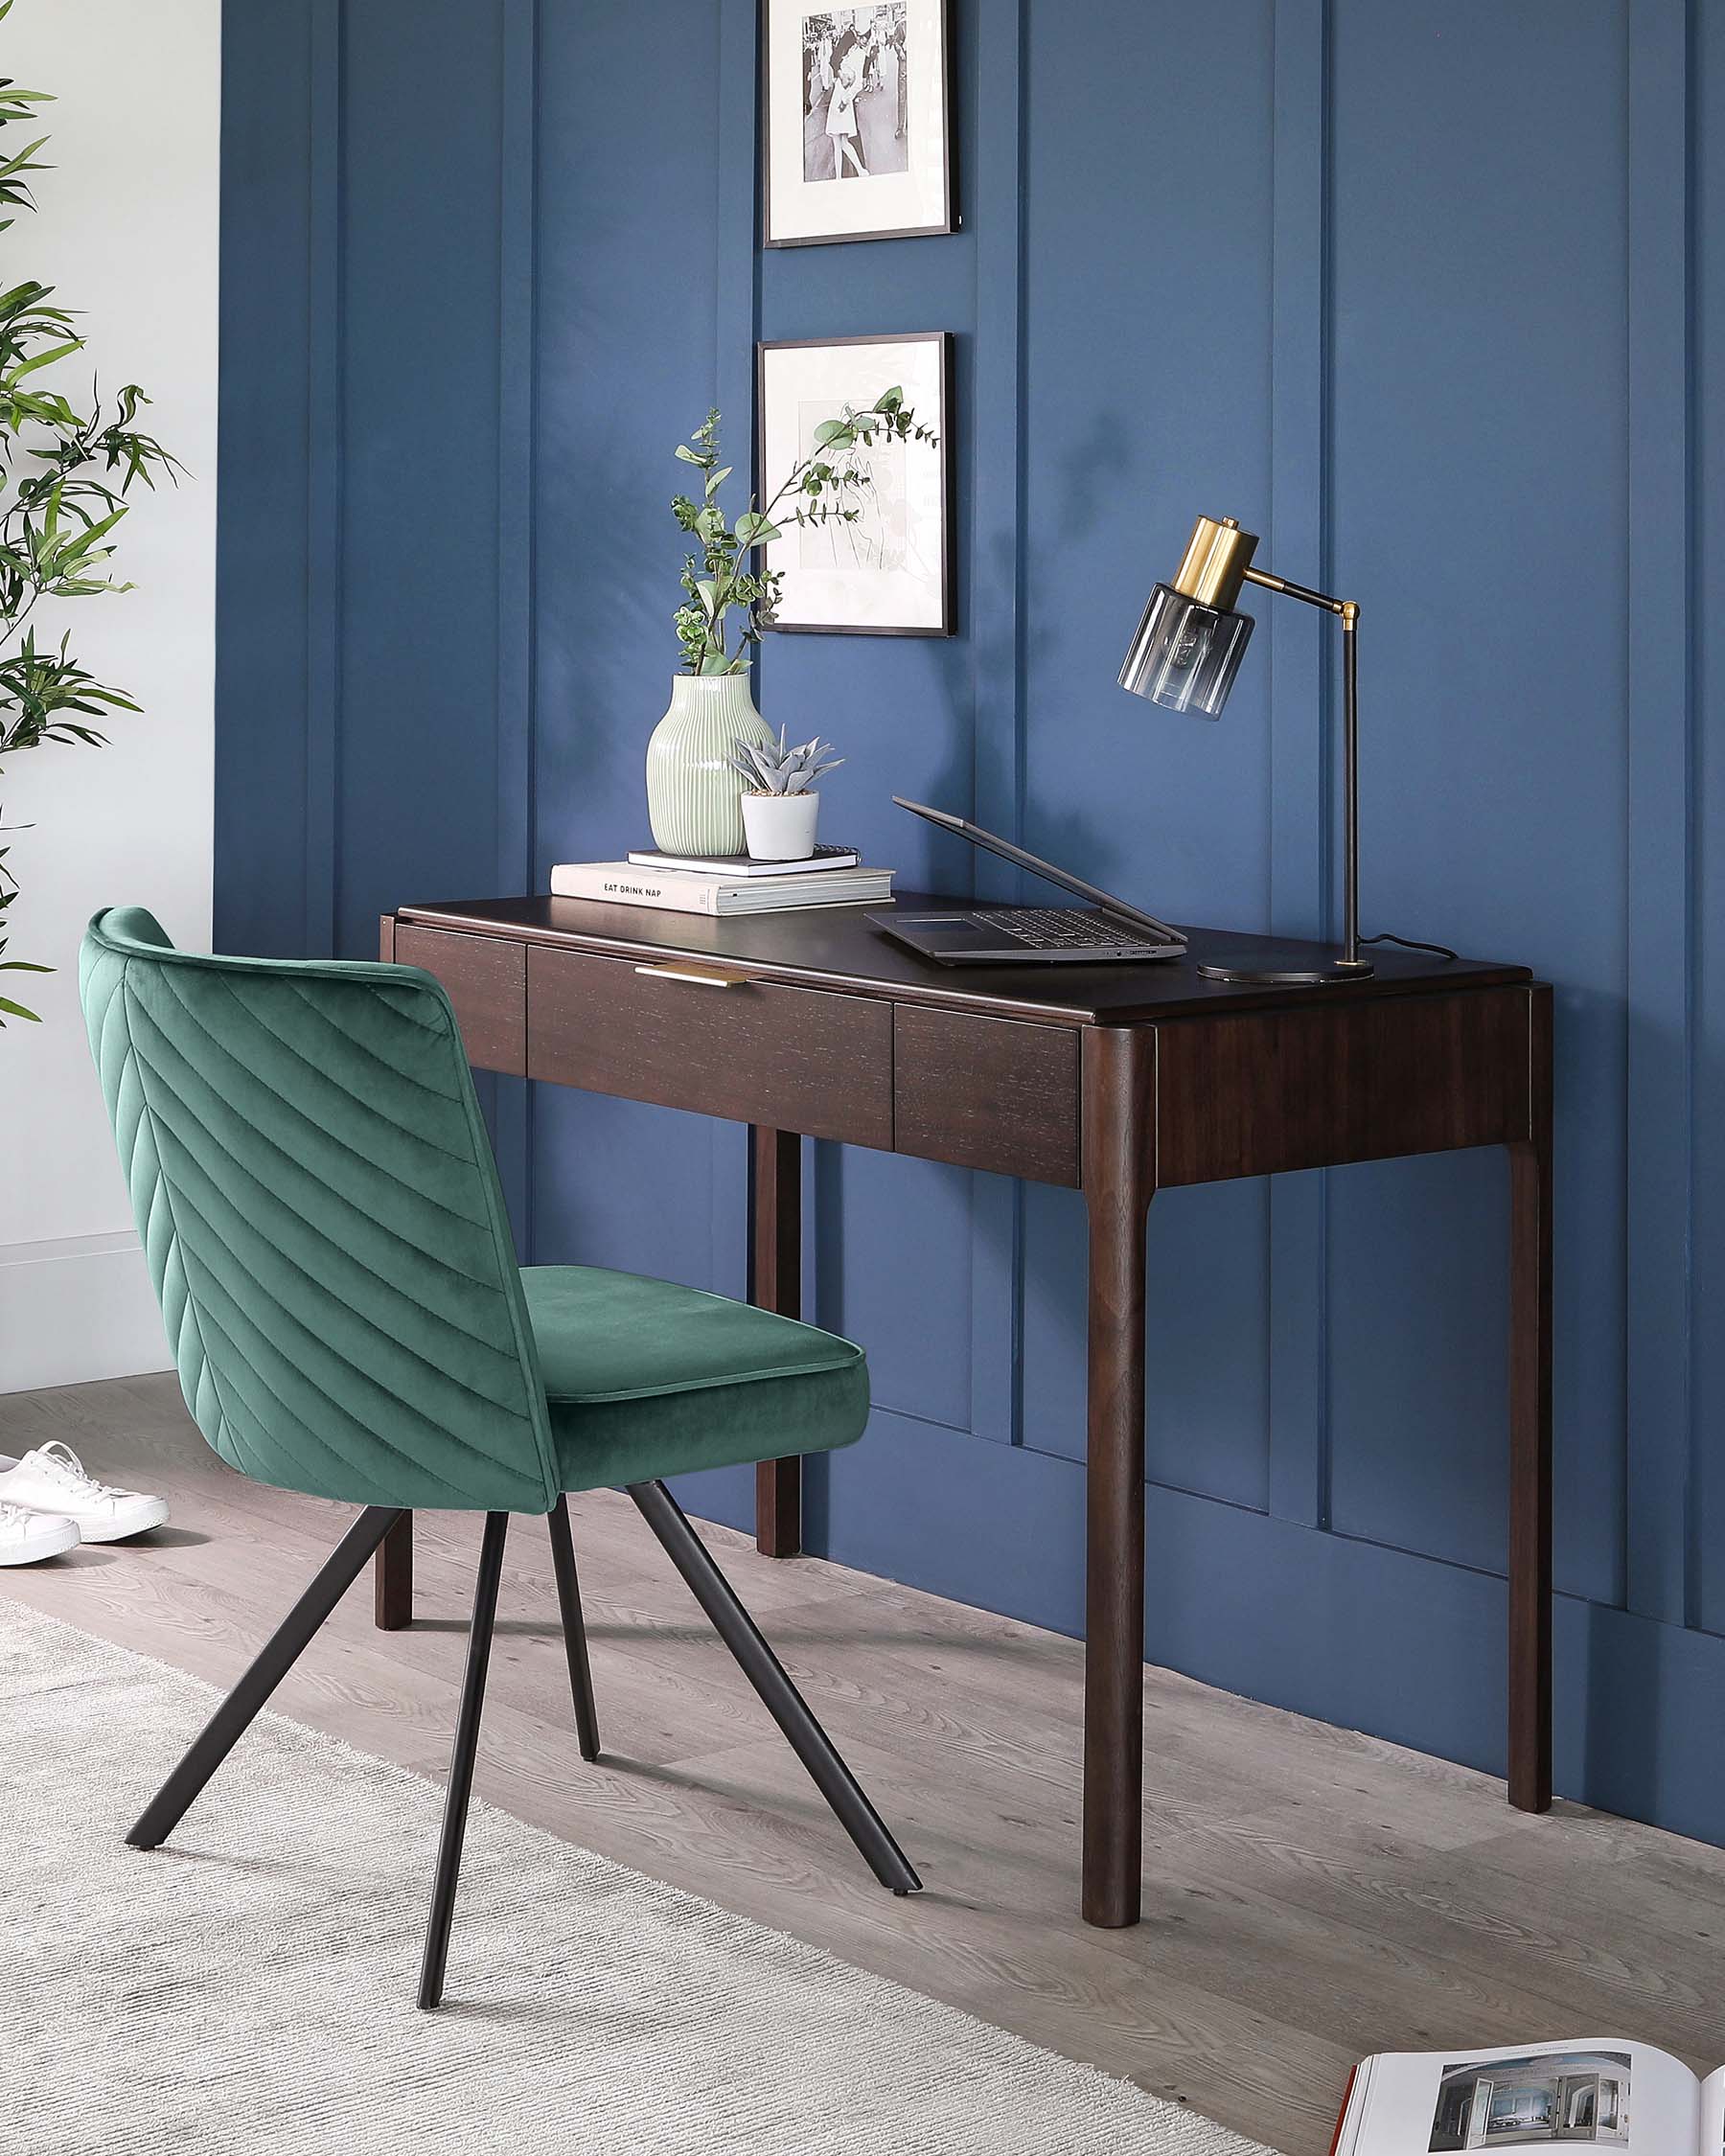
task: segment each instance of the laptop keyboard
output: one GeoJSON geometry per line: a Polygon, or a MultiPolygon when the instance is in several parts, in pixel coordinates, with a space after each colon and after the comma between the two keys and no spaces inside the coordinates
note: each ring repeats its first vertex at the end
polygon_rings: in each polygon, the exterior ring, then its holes
{"type": "Polygon", "coordinates": [[[976,909],[975,917],[1026,947],[1041,950],[1091,948],[1166,950],[1168,940],[1140,932],[1094,913],[1064,908],[1015,907],[997,911],[976,909]]]}

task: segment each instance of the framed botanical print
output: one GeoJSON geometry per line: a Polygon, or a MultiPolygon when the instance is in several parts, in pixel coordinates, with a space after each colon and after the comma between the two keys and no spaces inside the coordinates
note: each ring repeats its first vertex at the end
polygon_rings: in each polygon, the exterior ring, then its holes
{"type": "Polygon", "coordinates": [[[757,499],[771,503],[800,462],[819,454],[840,471],[847,513],[800,523],[776,514],[780,531],[766,559],[782,580],[770,625],[774,631],[936,636],[954,633],[951,492],[952,337],[938,333],[760,344],[758,348],[757,499]],[[872,442],[830,442],[831,431],[846,411],[866,412],[883,401],[912,423],[878,429],[872,442]]]}
{"type": "Polygon", "coordinates": [[[953,232],[950,56],[946,0],[884,0],[873,6],[837,8],[811,0],[763,0],[764,241],[770,247],[953,232]]]}

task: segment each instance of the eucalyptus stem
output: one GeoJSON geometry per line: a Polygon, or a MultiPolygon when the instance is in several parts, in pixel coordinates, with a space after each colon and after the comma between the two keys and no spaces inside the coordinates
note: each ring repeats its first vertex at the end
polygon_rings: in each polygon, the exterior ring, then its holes
{"type": "Polygon", "coordinates": [[[750,651],[772,625],[784,574],[768,566],[746,567],[746,557],[759,554],[784,534],[773,519],[791,495],[798,500],[786,521],[817,525],[833,519],[855,522],[861,515],[858,493],[873,484],[871,473],[842,460],[858,447],[871,447],[878,437],[932,446],[937,438],[904,402],[902,389],[893,386],[863,410],[845,405],[840,415],[816,427],[814,450],[797,460],[763,511],[752,494],[734,525],[728,523],[716,495],[729,469],[720,463],[720,412],[715,408],[674,454],[702,474],[702,499],[676,495],[671,506],[679,529],[699,542],[702,551],[686,555],[680,584],[687,597],[673,618],[687,671],[695,675],[735,674],[747,668],[750,651]],[[726,623],[733,607],[742,616],[736,655],[729,651],[726,623]]]}

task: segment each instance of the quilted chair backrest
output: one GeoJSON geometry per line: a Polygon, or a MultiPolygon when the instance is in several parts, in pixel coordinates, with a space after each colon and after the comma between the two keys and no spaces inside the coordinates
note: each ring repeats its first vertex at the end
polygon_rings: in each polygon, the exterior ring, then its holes
{"type": "Polygon", "coordinates": [[[348,1502],[419,1507],[544,1512],[559,1490],[544,1396],[494,1160],[447,995],[426,973],[377,964],[236,959],[179,952],[143,908],[111,908],[92,920],[81,950],[80,979],[86,1024],[186,1401],[208,1442],[233,1467],[264,1482],[348,1502]]]}

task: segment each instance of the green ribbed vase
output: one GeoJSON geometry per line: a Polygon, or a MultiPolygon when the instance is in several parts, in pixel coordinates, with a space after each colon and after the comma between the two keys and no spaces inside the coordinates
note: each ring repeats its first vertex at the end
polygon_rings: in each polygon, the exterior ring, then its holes
{"type": "Polygon", "coordinates": [[[774,739],[754,706],[748,675],[706,677],[675,676],[670,705],[649,739],[646,761],[649,819],[656,847],[665,852],[720,856],[742,854],[747,846],[740,803],[746,781],[725,761],[739,739],[768,744],[774,739]]]}

